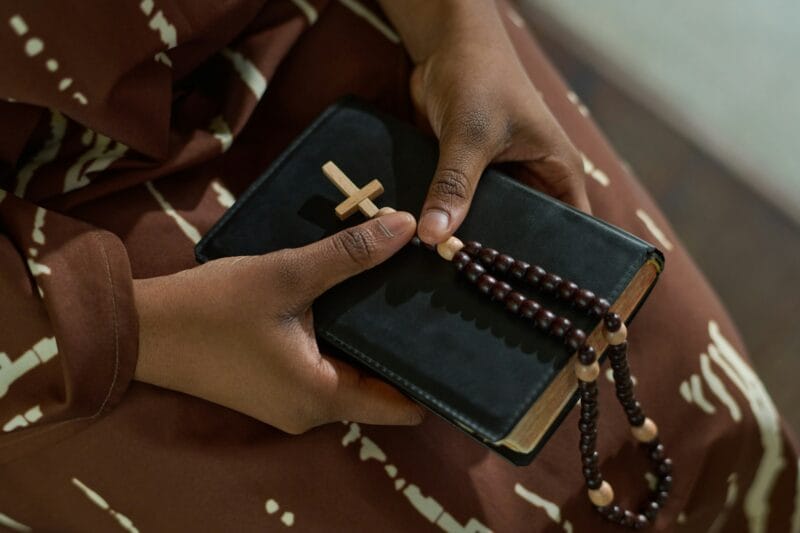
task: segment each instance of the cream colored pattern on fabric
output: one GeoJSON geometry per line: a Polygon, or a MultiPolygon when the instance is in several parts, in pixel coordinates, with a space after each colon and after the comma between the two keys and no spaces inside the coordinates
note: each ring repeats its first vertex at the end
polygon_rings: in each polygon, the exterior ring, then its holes
{"type": "Polygon", "coordinates": [[[516,494],[534,506],[542,509],[553,522],[561,525],[565,532],[570,533],[572,530],[572,524],[567,520],[562,521],[561,509],[554,503],[543,498],[534,492],[526,488],[521,483],[516,483],[514,489],[516,494]]]}
{"type": "Polygon", "coordinates": [[[220,53],[231,62],[235,70],[239,75],[241,79],[254,95],[256,100],[260,100],[267,88],[267,81],[265,77],[253,63],[238,52],[226,47],[222,49],[220,53]]]}
{"type": "Polygon", "coordinates": [[[735,504],[738,498],[738,477],[736,472],[730,474],[727,480],[727,487],[726,498],[722,509],[708,530],[708,533],[719,533],[724,527],[728,519],[729,513],[735,504]]]}
{"type": "Polygon", "coordinates": [[[105,170],[114,162],[124,155],[128,149],[127,145],[115,141],[111,147],[111,139],[103,134],[96,133],[91,130],[87,129],[83,136],[81,141],[95,139],[94,145],[80,156],[76,162],[68,169],[65,175],[63,192],[69,192],[89,185],[90,181],[88,175],[105,170]]]}
{"type": "Polygon", "coordinates": [[[229,126],[221,114],[212,119],[209,125],[209,128],[215,138],[220,142],[223,154],[229,149],[233,141],[233,136],[229,126]]]}
{"type": "MultiPolygon", "coordinates": [[[[39,36],[31,36],[25,40],[23,47],[25,53],[29,58],[34,58],[40,54],[45,48],[45,43],[39,36]]],[[[26,35],[29,31],[28,24],[20,14],[14,14],[9,19],[9,25],[15,34],[20,37],[26,35]]],[[[43,64],[46,70],[52,73],[58,69],[58,61],[54,58],[50,56],[43,64]]],[[[84,106],[88,105],[88,99],[82,92],[75,92],[71,97],[84,106]]],[[[60,91],[66,90],[72,82],[71,78],[64,78],[59,82],[58,87],[60,91]]]]}
{"type": "Polygon", "coordinates": [[[231,207],[235,202],[235,198],[231,192],[219,181],[215,179],[211,183],[212,188],[216,193],[216,199],[219,204],[226,209],[231,207]]]}
{"type": "Polygon", "coordinates": [[[40,405],[36,405],[23,413],[16,415],[3,425],[3,432],[10,432],[20,428],[26,427],[38,421],[43,416],[40,405]]]}
{"type": "Polygon", "coordinates": [[[412,507],[421,515],[447,533],[491,533],[491,530],[475,518],[471,518],[462,526],[433,496],[425,496],[416,484],[406,482],[404,478],[398,478],[398,468],[393,464],[385,464],[387,460],[386,454],[374,441],[363,435],[359,423],[346,423],[348,430],[342,439],[342,446],[347,447],[356,442],[360,442],[359,457],[362,462],[374,461],[384,465],[384,470],[390,480],[394,480],[394,487],[396,491],[401,491],[412,507]]]}
{"type": "Polygon", "coordinates": [[[606,187],[610,185],[610,180],[606,174],[601,170],[595,166],[589,158],[582,152],[580,154],[582,159],[584,172],[586,174],[602,185],[606,187]]]}
{"type": "Polygon", "coordinates": [[[316,9],[306,0],[291,0],[295,5],[306,17],[308,19],[309,25],[313,25],[317,21],[318,17],[318,13],[316,9]]]}
{"type": "Polygon", "coordinates": [[[583,104],[579,98],[576,93],[571,90],[567,92],[567,97],[570,102],[576,106],[581,115],[585,117],[589,117],[590,115],[588,108],[583,104]]]}
{"type": "Polygon", "coordinates": [[[91,502],[103,510],[107,511],[117,522],[122,528],[130,533],[137,533],[139,531],[128,517],[111,508],[105,499],[95,491],[90,488],[78,479],[74,477],[71,480],[73,485],[77,487],[91,502]]]}
{"type": "Polygon", "coordinates": [[[797,471],[796,477],[795,494],[794,508],[791,520],[791,533],[800,533],[800,459],[796,465],[797,471]]]}
{"type": "Polygon", "coordinates": [[[165,214],[174,220],[183,233],[195,244],[199,241],[201,237],[199,231],[176,211],[164,197],[154,186],[152,182],[149,181],[144,184],[148,190],[156,200],[165,214]]]}
{"type": "Polygon", "coordinates": [[[61,145],[67,128],[67,120],[59,111],[51,109],[50,132],[50,136],[39,150],[20,170],[17,174],[16,182],[15,195],[22,199],[30,182],[36,171],[43,165],[53,161],[61,149],[61,145]]]}
{"type": "MultiPolygon", "coordinates": [[[[605,373],[605,375],[608,381],[612,383],[616,383],[615,382],[613,374],[613,370],[610,368],[608,368],[605,373]]],[[[637,380],[635,376],[631,375],[631,382],[635,385],[637,384],[637,380]]]]}
{"type": "Polygon", "coordinates": [[[30,527],[17,521],[13,519],[7,515],[0,513],[0,526],[3,526],[13,531],[22,532],[29,532],[33,530],[30,527]]]}
{"type": "MultiPolygon", "coordinates": [[[[280,506],[276,500],[269,498],[265,503],[265,510],[267,514],[271,515],[277,512],[280,508],[280,506]]],[[[295,517],[293,512],[286,511],[280,516],[280,520],[285,526],[290,527],[294,525],[295,517]]]]}
{"type": "Polygon", "coordinates": [[[720,401],[723,404],[728,408],[732,419],[736,422],[740,422],[742,418],[741,410],[736,402],[727,390],[724,382],[712,371],[710,360],[707,354],[703,353],[700,357],[702,375],[710,389],[720,401]]]}
{"type": "MultiPolygon", "coordinates": [[[[154,8],[154,0],[144,0],[139,5],[140,9],[146,17],[150,17],[148,23],[148,27],[153,31],[157,33],[162,43],[167,47],[166,50],[171,50],[177,46],[177,32],[175,26],[169,22],[162,10],[158,10],[151,18],[150,16],[154,8]]],[[[172,68],[172,63],[169,57],[163,50],[154,55],[154,60],[163,64],[168,67],[172,68]]]]}
{"type": "Polygon", "coordinates": [[[672,242],[668,239],[663,231],[658,227],[654,221],[646,212],[641,209],[637,209],[636,214],[650,232],[668,252],[669,251],[673,250],[674,246],[672,242]]]}
{"type": "Polygon", "coordinates": [[[381,20],[379,16],[372,12],[357,0],[339,0],[340,3],[349,9],[355,14],[364,19],[388,39],[395,44],[399,44],[401,41],[399,36],[394,30],[381,20]]]}
{"type": "Polygon", "coordinates": [[[12,363],[6,352],[0,352],[0,399],[4,397],[13,383],[20,378],[41,364],[46,363],[58,354],[58,348],[54,337],[45,337],[40,340],[13,362],[12,363]]]}
{"type": "Polygon", "coordinates": [[[5,199],[7,192],[1,189],[0,190],[0,204],[5,199]]]}
{"type": "Polygon", "coordinates": [[[682,397],[689,403],[693,403],[708,414],[714,414],[716,410],[715,406],[709,403],[703,394],[702,387],[702,382],[697,374],[692,374],[689,380],[681,383],[679,390],[682,397]]]}
{"type": "Polygon", "coordinates": [[[749,530],[753,533],[762,533],[766,531],[770,509],[770,496],[780,473],[786,466],[786,461],[784,456],[779,414],[765,387],[756,374],[722,333],[717,323],[712,320],[707,326],[712,343],[708,347],[708,354],[715,363],[719,364],[730,380],[734,382],[748,401],[753,415],[760,431],[763,452],[754,478],[745,495],[743,509],[748,520],[749,530]]]}

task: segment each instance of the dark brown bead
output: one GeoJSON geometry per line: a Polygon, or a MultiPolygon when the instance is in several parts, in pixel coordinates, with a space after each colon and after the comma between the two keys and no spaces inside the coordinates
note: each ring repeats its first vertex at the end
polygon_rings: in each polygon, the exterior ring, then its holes
{"type": "Polygon", "coordinates": [[[535,301],[531,299],[526,299],[520,306],[519,314],[525,318],[532,319],[541,309],[541,305],[535,301]]]}
{"type": "Polygon", "coordinates": [[[422,241],[419,238],[419,237],[415,235],[410,241],[413,246],[420,246],[422,241]]]}
{"type": "Polygon", "coordinates": [[[475,241],[467,241],[463,249],[464,252],[473,257],[480,253],[482,246],[479,242],[475,241]]]}
{"type": "Polygon", "coordinates": [[[522,279],[525,275],[530,266],[529,264],[523,261],[517,261],[509,268],[509,274],[516,279],[522,279]]]}
{"type": "Polygon", "coordinates": [[[653,501],[648,501],[644,506],[642,511],[645,517],[651,521],[655,520],[657,515],[660,510],[660,506],[657,502],[653,501]]]}
{"type": "Polygon", "coordinates": [[[633,512],[629,510],[625,510],[623,513],[623,524],[629,527],[633,527],[636,516],[633,512]]]}
{"type": "Polygon", "coordinates": [[[578,289],[578,285],[573,282],[566,280],[561,282],[558,288],[558,294],[559,298],[565,301],[569,301],[575,294],[578,289]]]}
{"type": "Polygon", "coordinates": [[[492,265],[495,259],[499,254],[497,250],[490,248],[484,248],[479,252],[478,256],[480,260],[484,265],[488,266],[492,265]]]}
{"type": "Polygon", "coordinates": [[[508,271],[510,267],[514,264],[514,259],[510,256],[506,254],[499,254],[494,260],[493,265],[495,269],[499,272],[504,273],[508,271]]]}
{"type": "Polygon", "coordinates": [[[596,426],[596,421],[591,422],[587,422],[580,420],[578,426],[581,432],[583,433],[587,433],[598,428],[596,426]]]}
{"type": "Polygon", "coordinates": [[[616,313],[607,313],[604,318],[605,326],[606,329],[611,332],[614,332],[619,330],[622,324],[621,317],[616,313]]]}
{"type": "Polygon", "coordinates": [[[650,448],[650,458],[654,461],[661,461],[665,456],[665,450],[664,445],[660,443],[650,448]]]}
{"type": "Polygon", "coordinates": [[[548,330],[553,321],[556,317],[554,314],[546,309],[542,308],[535,316],[536,325],[542,330],[548,330]]]}
{"type": "Polygon", "coordinates": [[[672,487],[673,479],[671,475],[667,475],[662,477],[658,481],[657,486],[657,490],[662,491],[669,492],[672,487]]]}
{"type": "Polygon", "coordinates": [[[594,450],[595,452],[595,448],[592,444],[588,443],[581,443],[579,448],[582,455],[584,455],[591,454],[594,450]]]}
{"type": "Polygon", "coordinates": [[[531,286],[538,287],[542,280],[548,273],[541,267],[537,265],[532,265],[527,271],[525,277],[526,282],[530,284],[531,286]]]}
{"type": "Polygon", "coordinates": [[[573,327],[569,331],[565,337],[565,344],[573,351],[578,350],[582,346],[583,346],[586,340],[586,335],[580,328],[573,327]]]}
{"type": "Polygon", "coordinates": [[[608,310],[610,306],[609,302],[602,298],[600,298],[595,300],[591,308],[590,314],[595,317],[601,317],[605,315],[608,310]]]}
{"type": "Polygon", "coordinates": [[[592,364],[597,359],[595,350],[592,346],[586,345],[580,349],[578,357],[581,364],[588,365],[592,364]]]}
{"type": "Polygon", "coordinates": [[[519,311],[520,307],[526,300],[525,295],[515,291],[511,291],[505,298],[505,302],[507,310],[511,312],[516,313],[519,311]]]}
{"type": "Polygon", "coordinates": [[[486,271],[481,265],[473,261],[464,267],[463,271],[467,279],[471,282],[475,283],[486,271]]]}
{"type": "Polygon", "coordinates": [[[653,499],[659,506],[663,507],[664,503],[665,504],[669,497],[669,492],[665,491],[658,491],[655,495],[653,499]]]}
{"type": "Polygon", "coordinates": [[[497,282],[495,278],[489,274],[482,274],[477,281],[477,287],[479,291],[485,294],[490,294],[497,282]]]}
{"type": "Polygon", "coordinates": [[[587,309],[594,304],[595,296],[593,292],[586,289],[579,289],[576,293],[573,300],[574,303],[578,309],[583,310],[587,309]]]}
{"type": "Polygon", "coordinates": [[[549,330],[550,334],[558,338],[562,338],[572,326],[571,322],[567,318],[559,316],[553,321],[549,330]]]}
{"type": "Polygon", "coordinates": [[[494,287],[491,294],[493,300],[504,300],[507,295],[511,292],[512,288],[508,283],[502,281],[498,281],[494,287]]]}
{"type": "Polygon", "coordinates": [[[589,489],[595,490],[599,488],[602,484],[603,479],[601,475],[598,474],[596,477],[588,477],[586,480],[586,484],[589,489]]]}
{"type": "Polygon", "coordinates": [[[672,460],[669,458],[664,458],[660,463],[658,467],[659,473],[663,475],[667,475],[671,474],[672,470],[672,460]]]}
{"type": "Polygon", "coordinates": [[[471,260],[470,256],[462,250],[454,254],[452,262],[457,270],[461,271],[471,260]]]}
{"type": "Polygon", "coordinates": [[[623,511],[619,505],[613,505],[608,508],[607,518],[612,521],[618,521],[623,515],[623,511]]]}
{"type": "Polygon", "coordinates": [[[582,457],[583,465],[587,467],[591,465],[597,465],[599,458],[599,454],[597,451],[593,451],[592,453],[586,456],[582,457]]]}
{"type": "Polygon", "coordinates": [[[543,278],[540,285],[540,289],[545,292],[552,292],[556,290],[562,281],[561,277],[557,275],[552,273],[548,273],[543,278]]]}
{"type": "Polygon", "coordinates": [[[648,521],[647,517],[642,514],[637,514],[634,520],[633,527],[635,530],[639,530],[643,529],[649,525],[649,521],[648,521]]]}

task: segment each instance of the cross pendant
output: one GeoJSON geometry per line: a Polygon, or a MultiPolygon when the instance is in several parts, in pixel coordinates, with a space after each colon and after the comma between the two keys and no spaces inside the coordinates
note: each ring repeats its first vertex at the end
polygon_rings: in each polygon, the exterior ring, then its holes
{"type": "MultiPolygon", "coordinates": [[[[372,201],[384,192],[383,186],[376,178],[362,188],[355,185],[334,162],[328,161],[322,167],[323,172],[326,176],[346,198],[334,209],[339,220],[344,220],[359,210],[368,218],[395,212],[393,208],[387,206],[379,209],[372,201]]],[[[455,254],[463,248],[464,244],[455,236],[451,236],[445,241],[429,248],[436,250],[441,257],[448,261],[452,260],[455,254]]],[[[415,237],[415,241],[419,244],[419,240],[415,237]]]]}
{"type": "Polygon", "coordinates": [[[344,220],[359,210],[368,218],[373,218],[381,210],[382,214],[395,211],[391,208],[385,208],[379,209],[372,201],[384,192],[383,186],[379,180],[375,179],[362,188],[355,185],[333,161],[329,161],[322,166],[322,171],[328,178],[346,198],[343,202],[336,206],[335,213],[340,220],[344,220]]]}

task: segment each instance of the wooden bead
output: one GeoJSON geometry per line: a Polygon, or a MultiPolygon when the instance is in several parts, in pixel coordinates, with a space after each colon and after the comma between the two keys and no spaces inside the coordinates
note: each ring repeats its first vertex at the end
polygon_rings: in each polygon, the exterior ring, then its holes
{"type": "Polygon", "coordinates": [[[627,329],[624,323],[620,323],[620,328],[616,331],[609,331],[606,329],[604,329],[604,335],[607,341],[611,345],[619,345],[626,341],[627,335],[627,329]]]}
{"type": "Polygon", "coordinates": [[[559,316],[553,321],[549,330],[550,334],[558,338],[563,338],[572,325],[570,321],[567,318],[559,316]]]}
{"type": "Polygon", "coordinates": [[[493,263],[495,259],[499,254],[497,250],[490,248],[483,248],[478,254],[479,259],[484,265],[489,266],[493,263]]]}
{"type": "Polygon", "coordinates": [[[470,256],[463,251],[457,252],[454,256],[452,261],[455,266],[457,270],[461,271],[471,260],[470,256]]]}
{"type": "Polygon", "coordinates": [[[451,261],[456,254],[464,248],[464,244],[461,240],[453,236],[452,236],[442,243],[439,243],[436,247],[438,254],[447,261],[451,261]]]}
{"type": "Polygon", "coordinates": [[[474,241],[467,241],[464,248],[464,252],[471,256],[475,256],[481,251],[482,247],[481,243],[474,241]]]}
{"type": "Polygon", "coordinates": [[[547,273],[544,277],[541,282],[540,290],[547,292],[551,292],[555,291],[562,282],[562,278],[558,275],[551,273],[547,273]]]}
{"type": "Polygon", "coordinates": [[[558,290],[558,297],[565,301],[569,301],[575,294],[579,287],[573,282],[566,280],[559,285],[558,290]]]}
{"type": "Polygon", "coordinates": [[[500,254],[495,258],[493,266],[495,270],[501,273],[505,273],[514,263],[514,258],[506,254],[500,254]]]}
{"type": "Polygon", "coordinates": [[[578,309],[583,310],[587,309],[592,306],[595,300],[595,294],[591,291],[584,289],[579,289],[575,295],[574,300],[575,304],[578,309]]]}
{"type": "Polygon", "coordinates": [[[565,338],[565,344],[573,351],[578,350],[582,346],[583,346],[586,340],[586,334],[579,328],[574,327],[570,329],[565,338]]]}
{"type": "Polygon", "coordinates": [[[511,291],[505,298],[505,302],[507,310],[513,313],[517,313],[520,307],[526,300],[524,295],[516,291],[511,291]]]}
{"type": "Polygon", "coordinates": [[[519,312],[524,318],[531,319],[541,310],[541,305],[535,301],[530,299],[526,299],[520,306],[519,312]]]}
{"type": "Polygon", "coordinates": [[[640,442],[645,443],[651,442],[658,437],[658,429],[653,420],[647,417],[642,425],[637,427],[631,427],[631,431],[635,439],[640,442]]]}
{"type": "Polygon", "coordinates": [[[535,317],[535,321],[537,326],[542,330],[548,330],[553,321],[556,317],[553,313],[546,309],[542,308],[537,313],[535,317]]]}
{"type": "Polygon", "coordinates": [[[485,294],[489,294],[493,290],[495,285],[497,284],[497,280],[492,276],[488,274],[482,274],[477,281],[477,287],[479,291],[485,294]]]}
{"type": "Polygon", "coordinates": [[[600,374],[600,368],[599,363],[596,361],[589,365],[586,365],[576,362],[574,369],[576,377],[581,381],[586,382],[595,382],[600,374]]]}
{"type": "Polygon", "coordinates": [[[580,350],[578,357],[579,361],[585,365],[589,365],[595,362],[597,358],[596,353],[593,347],[589,345],[584,345],[580,350]]]}
{"type": "Polygon", "coordinates": [[[589,489],[588,494],[589,498],[594,505],[598,507],[605,507],[611,504],[614,499],[614,492],[612,486],[607,481],[603,481],[598,489],[589,489]]]}
{"type": "Polygon", "coordinates": [[[525,276],[525,280],[531,285],[535,287],[539,285],[544,277],[547,273],[543,268],[537,265],[532,265],[527,271],[525,276]]]}
{"type": "Polygon", "coordinates": [[[396,210],[391,207],[386,206],[379,209],[376,215],[378,217],[397,212],[396,211],[396,210]]]}
{"type": "Polygon", "coordinates": [[[509,274],[516,279],[522,279],[525,275],[530,266],[529,264],[523,261],[517,261],[509,268],[509,274]]]}
{"type": "Polygon", "coordinates": [[[498,281],[494,286],[492,290],[492,300],[504,300],[507,295],[512,291],[512,287],[506,282],[498,281]]]}
{"type": "Polygon", "coordinates": [[[471,262],[464,267],[463,271],[468,280],[473,283],[477,281],[479,277],[485,273],[485,269],[479,264],[475,262],[471,262]]]}

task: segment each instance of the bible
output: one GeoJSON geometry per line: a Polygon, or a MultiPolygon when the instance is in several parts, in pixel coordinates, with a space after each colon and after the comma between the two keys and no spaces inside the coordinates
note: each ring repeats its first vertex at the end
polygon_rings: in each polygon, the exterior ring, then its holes
{"type": "MultiPolygon", "coordinates": [[[[422,404],[516,464],[528,464],[578,400],[578,381],[572,369],[578,355],[565,350],[564,342],[547,335],[477,292],[445,261],[423,246],[409,245],[384,263],[331,289],[313,304],[314,323],[321,350],[368,368],[422,404]]],[[[360,213],[342,222],[334,211],[344,198],[323,173],[321,167],[331,160],[360,188],[378,178],[384,190],[374,203],[418,214],[437,164],[437,142],[409,124],[379,112],[350,97],[326,109],[249,188],[197,245],[196,256],[200,263],[226,256],[255,255],[308,244],[365,220],[360,213]]],[[[468,217],[455,235],[463,239],[483,242],[570,280],[607,300],[611,310],[629,323],[651,290],[663,268],[663,255],[649,243],[522,184],[496,168],[489,167],[480,179],[468,217]]],[[[577,311],[573,305],[553,295],[536,295],[537,301],[587,333],[586,343],[601,355],[607,347],[600,320],[577,311]]]]}

